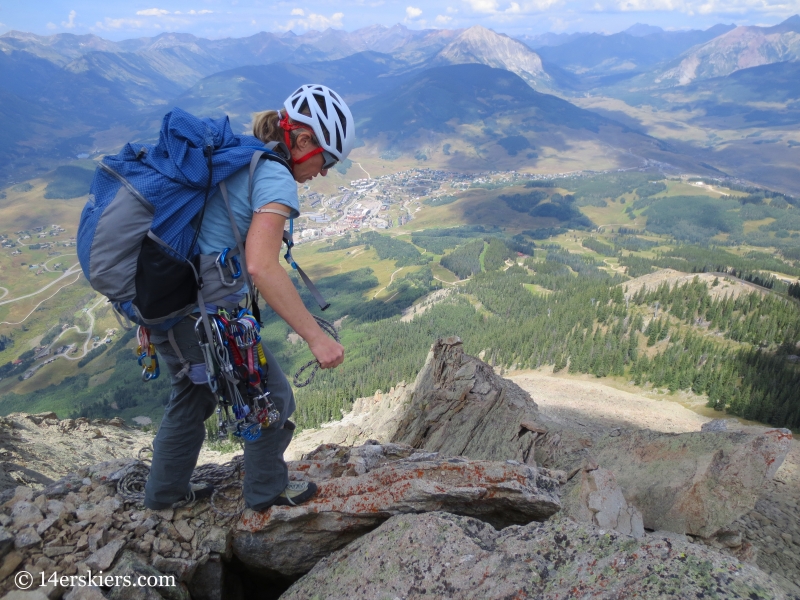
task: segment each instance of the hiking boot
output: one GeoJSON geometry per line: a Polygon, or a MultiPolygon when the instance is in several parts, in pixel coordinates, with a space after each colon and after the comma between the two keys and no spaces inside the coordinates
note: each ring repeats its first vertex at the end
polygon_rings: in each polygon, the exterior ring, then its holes
{"type": "Polygon", "coordinates": [[[312,482],[300,481],[290,481],[283,492],[269,505],[272,506],[296,506],[305,502],[313,497],[316,493],[318,488],[316,484],[312,482]]]}
{"type": "Polygon", "coordinates": [[[210,498],[214,491],[214,487],[213,484],[201,482],[202,483],[190,483],[190,492],[181,500],[173,504],[172,508],[179,508],[200,499],[210,498]]]}

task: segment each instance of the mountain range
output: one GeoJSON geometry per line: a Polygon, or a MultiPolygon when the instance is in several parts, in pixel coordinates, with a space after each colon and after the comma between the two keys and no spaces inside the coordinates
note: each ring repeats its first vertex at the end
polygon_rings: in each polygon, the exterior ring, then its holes
{"type": "MultiPolygon", "coordinates": [[[[161,115],[174,105],[209,117],[228,113],[239,130],[246,129],[252,112],[279,105],[290,90],[305,81],[319,81],[337,89],[360,111],[361,137],[379,148],[391,143],[413,144],[409,131],[445,132],[437,124],[474,118],[478,130],[490,129],[479,115],[503,96],[490,85],[505,85],[515,96],[499,105],[546,128],[556,124],[562,132],[581,129],[603,138],[603,126],[618,118],[626,124],[613,123],[614,131],[642,135],[650,142],[661,134],[634,113],[643,105],[670,112],[679,102],[693,109],[692,119],[707,119],[730,113],[752,116],[741,122],[752,125],[754,106],[734,106],[742,97],[767,96],[773,88],[785,103],[798,100],[792,81],[800,51],[800,17],[795,16],[774,27],[737,27],[721,24],[704,31],[668,31],[640,23],[619,34],[556,34],[515,39],[480,26],[464,30],[412,30],[401,25],[368,27],[351,32],[332,29],[295,34],[260,33],[246,38],[210,40],[179,33],[114,42],[92,35],[61,34],[46,37],[12,31],[0,37],[0,134],[0,178],[16,180],[82,153],[113,151],[129,139],[150,139],[155,135],[161,115]],[[600,96],[622,102],[622,113],[593,105],[584,98],[600,96]],[[479,80],[461,83],[454,78],[467,72],[479,80]],[[433,97],[451,99],[433,110],[433,97]],[[513,74],[515,79],[499,78],[495,70],[513,74]],[[485,69],[454,69],[466,65],[484,65],[485,69]],[[550,93],[546,101],[532,91],[550,93]],[[453,97],[454,89],[471,97],[453,97]]],[[[687,140],[669,139],[658,147],[676,149],[687,140]]],[[[621,141],[616,135],[602,142],[619,149],[621,141]]],[[[785,123],[794,113],[789,106],[777,121],[785,123]]],[[[493,138],[488,134],[470,145],[483,146],[493,138]]]]}

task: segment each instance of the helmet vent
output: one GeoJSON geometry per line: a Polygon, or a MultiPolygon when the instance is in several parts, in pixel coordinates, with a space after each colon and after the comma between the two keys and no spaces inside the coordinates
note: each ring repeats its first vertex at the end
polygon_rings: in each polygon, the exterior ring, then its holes
{"type": "Polygon", "coordinates": [[[327,104],[325,100],[324,96],[319,95],[315,94],[314,97],[317,103],[320,110],[326,118],[328,117],[327,110],[327,104]]]}
{"type": "Polygon", "coordinates": [[[342,135],[338,137],[346,137],[347,133],[347,120],[342,112],[339,107],[334,104],[333,106],[338,116],[342,129],[342,135]]]}

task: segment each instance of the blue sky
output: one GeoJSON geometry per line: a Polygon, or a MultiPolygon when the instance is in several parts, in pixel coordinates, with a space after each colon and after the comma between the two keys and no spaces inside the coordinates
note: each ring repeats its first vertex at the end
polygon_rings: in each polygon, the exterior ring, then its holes
{"type": "Polygon", "coordinates": [[[295,2],[256,0],[130,0],[123,2],[87,0],[0,0],[0,33],[13,29],[44,35],[67,32],[78,34],[92,33],[113,40],[155,35],[167,31],[187,32],[207,38],[242,37],[262,31],[282,32],[290,29],[300,34],[310,29],[341,28],[349,31],[377,23],[389,26],[400,23],[412,28],[459,28],[480,24],[510,35],[581,31],[618,32],[637,22],[661,26],[667,29],[703,29],[718,23],[771,25],[800,12],[800,0],[424,0],[299,0],[295,2]]]}

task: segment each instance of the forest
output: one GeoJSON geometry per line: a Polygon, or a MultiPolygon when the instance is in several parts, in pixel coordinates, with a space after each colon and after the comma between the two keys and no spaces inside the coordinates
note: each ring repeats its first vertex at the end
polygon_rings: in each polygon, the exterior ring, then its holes
{"type": "MultiPolygon", "coordinates": [[[[355,399],[415,378],[435,338],[455,334],[463,339],[466,351],[506,370],[543,367],[603,377],[665,393],[684,391],[704,396],[712,409],[778,426],[800,428],[800,349],[800,281],[800,255],[794,233],[778,233],[799,230],[796,198],[745,187],[740,197],[666,196],[668,184],[648,173],[633,172],[531,181],[523,193],[500,196],[514,211],[571,219],[556,226],[522,231],[477,225],[428,228],[395,236],[374,232],[350,233],[319,248],[319,253],[366,245],[397,268],[406,267],[386,288],[389,293],[377,299],[372,292],[381,285],[370,267],[319,279],[316,283],[332,306],[321,316],[338,323],[348,358],[340,368],[320,372],[311,386],[297,390],[299,427],[308,428],[339,417],[355,399]],[[578,206],[602,207],[613,201],[626,204],[608,208],[647,218],[607,232],[597,228],[579,211],[578,206]],[[687,274],[712,273],[677,284],[666,282],[653,289],[636,288],[630,279],[668,268],[687,274]],[[442,286],[450,288],[447,297],[405,323],[401,316],[442,286]],[[451,285],[433,276],[440,264],[461,280],[451,285]],[[755,236],[771,248],[737,248],[737,243],[755,236]],[[746,291],[736,296],[718,293],[730,281],[746,291]],[[764,220],[757,228],[741,226],[750,220],[764,220]]],[[[111,345],[99,347],[77,363],[76,375],[31,394],[4,394],[4,411],[52,407],[72,416],[108,417],[133,408],[152,415],[169,394],[166,377],[144,385],[130,349],[131,333],[111,345]],[[98,363],[114,372],[103,390],[86,386],[98,363]]],[[[289,326],[265,306],[262,337],[276,355],[288,375],[311,358],[305,343],[291,343],[289,326]]],[[[21,363],[0,365],[0,377],[20,377],[33,363],[33,350],[20,353],[21,363]]],[[[315,305],[304,286],[295,281],[306,306],[315,305]]],[[[53,327],[42,341],[61,330],[53,327]]]]}
{"type": "MultiPolygon", "coordinates": [[[[325,384],[299,391],[299,423],[307,428],[337,417],[353,399],[413,378],[421,366],[431,342],[438,336],[460,335],[469,354],[485,351],[486,361],[507,368],[535,368],[550,364],[556,370],[624,378],[635,384],[670,391],[686,390],[707,395],[709,405],[717,410],[779,426],[800,427],[800,371],[792,360],[800,334],[800,311],[797,301],[765,290],[713,299],[711,287],[697,278],[684,285],[665,284],[654,290],[628,293],[624,280],[599,269],[596,261],[549,246],[545,259],[533,258],[505,270],[493,269],[485,262],[460,292],[406,324],[396,319],[354,324],[344,329],[349,354],[344,367],[320,375],[325,384]],[[553,291],[547,296],[530,292],[529,283],[553,291]],[[471,298],[481,303],[477,311],[471,298]]],[[[292,364],[299,349],[280,357],[292,364]]]]}

